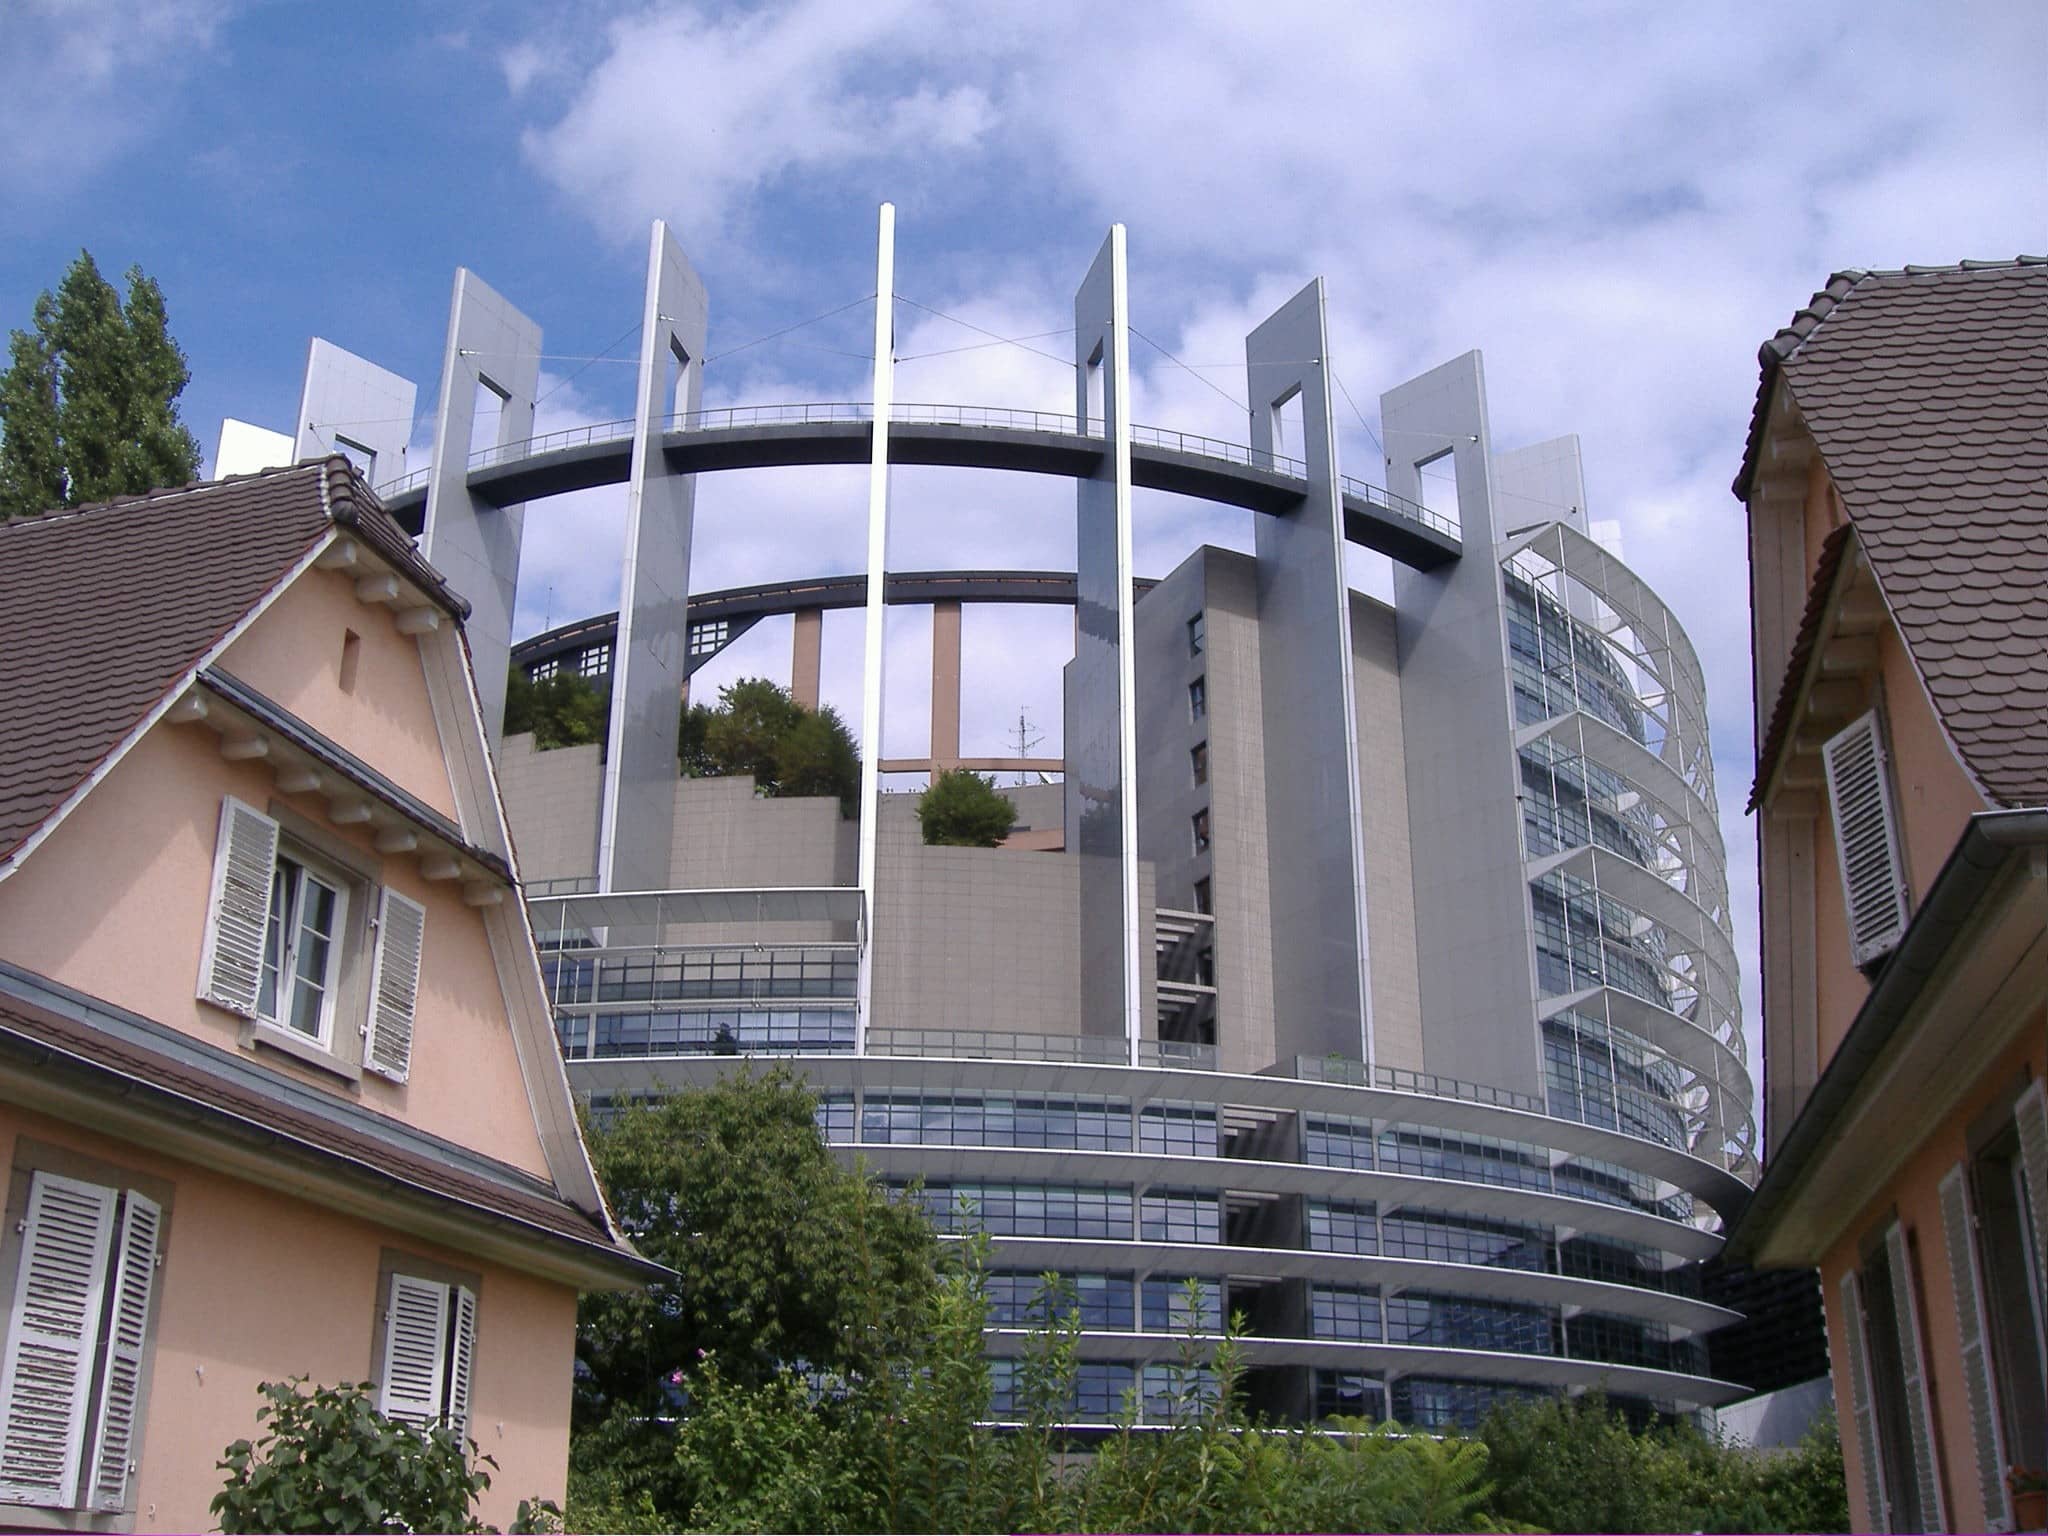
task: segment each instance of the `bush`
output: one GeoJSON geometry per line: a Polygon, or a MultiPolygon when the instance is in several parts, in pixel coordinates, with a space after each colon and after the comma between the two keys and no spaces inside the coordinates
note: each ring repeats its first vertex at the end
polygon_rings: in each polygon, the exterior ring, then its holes
{"type": "Polygon", "coordinates": [[[508,736],[531,731],[538,751],[605,741],[608,725],[610,696],[579,676],[560,671],[535,683],[515,664],[508,674],[503,733],[508,736]]]}
{"type": "Polygon", "coordinates": [[[722,689],[717,707],[694,705],[684,711],[679,725],[678,754],[683,775],[697,777],[752,775],[761,794],[769,796],[836,796],[844,816],[856,814],[861,764],[851,735],[833,708],[812,710],[795,701],[788,691],[765,679],[742,679],[722,689]]]}
{"type": "Polygon", "coordinates": [[[474,1469],[456,1432],[443,1425],[424,1431],[377,1413],[370,1383],[302,1389],[303,1377],[261,1384],[265,1404],[257,1409],[260,1438],[230,1444],[216,1468],[229,1473],[225,1488],[209,1504],[223,1532],[381,1532],[391,1530],[469,1532],[482,1530],[471,1513],[474,1500],[490,1486],[493,1458],[477,1454],[474,1469]]]}
{"type": "Polygon", "coordinates": [[[940,773],[920,796],[916,810],[926,845],[994,847],[1007,835],[1016,818],[1014,805],[994,788],[991,780],[970,770],[956,769],[940,773]]]}

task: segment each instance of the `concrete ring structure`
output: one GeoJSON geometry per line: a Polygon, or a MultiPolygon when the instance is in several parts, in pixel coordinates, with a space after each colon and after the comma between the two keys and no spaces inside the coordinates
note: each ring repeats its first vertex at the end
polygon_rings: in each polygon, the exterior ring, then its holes
{"type": "MultiPolygon", "coordinates": [[[[773,1056],[811,1081],[829,1141],[922,1199],[943,1227],[987,1230],[998,1416],[1006,1412],[1039,1274],[1064,1275],[1082,1318],[1073,1423],[1107,1423],[1128,1393],[1157,1413],[1183,1338],[1241,1314],[1253,1402],[1286,1418],[1362,1413],[1427,1425],[1469,1423],[1504,1394],[1599,1389],[1653,1411],[1688,1413],[1744,1395],[1707,1372],[1702,1337],[1735,1315],[1700,1298],[1697,1272],[1755,1175],[1755,1136],[1699,659],[1669,610],[1588,527],[1576,439],[1495,452],[1476,352],[1382,394],[1383,488],[1339,471],[1322,284],[1312,283],[1247,337],[1244,444],[1131,423],[1124,232],[1115,228],[1075,294],[1073,414],[896,403],[889,302],[878,304],[870,402],[702,408],[705,294],[664,226],[652,238],[634,417],[558,434],[531,431],[540,331],[468,272],[458,274],[430,467],[404,475],[402,438],[360,446],[387,502],[470,600],[479,678],[573,670],[611,693],[608,742],[552,752],[502,740],[498,763],[571,1081],[602,1112],[773,1056]],[[746,781],[678,779],[674,740],[688,675],[765,616],[793,615],[792,687],[815,703],[822,611],[865,614],[859,815],[826,800],[761,800],[746,781]],[[867,463],[866,570],[711,593],[688,592],[695,477],[726,468],[867,463]],[[889,571],[884,556],[894,462],[1067,476],[1077,484],[1074,571],[889,571]],[[961,605],[1061,603],[1076,615],[1059,757],[963,759],[958,734],[961,605]],[[620,610],[511,645],[522,520],[558,493],[614,483],[629,498],[620,610]],[[1012,793],[1020,828],[1002,849],[927,848],[883,772],[965,764],[1062,774],[1012,793]],[[1149,486],[1253,511],[1254,553],[1201,549],[1156,583],[1131,570],[1131,492],[1149,486]],[[884,605],[929,605],[936,639],[930,757],[880,761],[884,605]],[[1394,560],[1394,603],[1369,600],[1344,582],[1347,541],[1394,560]],[[470,447],[478,401],[496,396],[500,440],[470,447]],[[1424,475],[1453,482],[1455,517],[1426,505],[1424,475]]],[[[323,344],[314,350],[305,401],[411,388],[323,344]]],[[[883,210],[876,292],[894,295],[893,214],[883,210]]],[[[314,448],[339,434],[307,415],[314,448]]],[[[482,700],[495,741],[503,699],[482,700]]]]}

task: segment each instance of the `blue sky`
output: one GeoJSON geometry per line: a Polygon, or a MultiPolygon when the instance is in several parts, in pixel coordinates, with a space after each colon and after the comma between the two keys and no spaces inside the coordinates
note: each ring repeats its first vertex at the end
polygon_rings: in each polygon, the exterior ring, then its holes
{"type": "MultiPolygon", "coordinates": [[[[453,269],[468,264],[544,328],[543,427],[622,415],[631,369],[582,363],[635,325],[650,218],[668,218],[711,288],[711,355],[871,292],[874,204],[899,205],[898,292],[1005,337],[1070,324],[1072,292],[1112,220],[1129,225],[1135,325],[1194,371],[1140,346],[1136,418],[1242,441],[1242,335],[1312,275],[1329,280],[1335,369],[1369,419],[1381,390],[1473,346],[1486,352],[1496,447],[1580,432],[1593,516],[1622,522],[1628,557],[1671,601],[1709,666],[1722,810],[1744,954],[1754,956],[1753,840],[1740,814],[1751,751],[1742,515],[1729,493],[1756,380],[1756,347],[1835,270],[2048,249],[2048,7],[2038,4],[1413,5],[945,6],[902,0],[757,6],[203,0],[6,0],[0,27],[0,325],[17,327],[81,245],[112,273],[138,262],[162,283],[193,373],[184,416],[210,452],[223,415],[288,429],[309,336],[320,334],[434,391],[453,269]]],[[[862,484],[857,471],[759,472],[708,479],[700,493],[698,588],[857,567],[862,484]]],[[[1026,478],[908,469],[897,473],[894,565],[1071,565],[1071,492],[1026,478]]],[[[600,491],[530,512],[521,612],[531,627],[615,605],[618,495],[600,491]]],[[[861,399],[867,316],[858,309],[711,366],[711,403],[861,399]]],[[[969,617],[968,750],[996,750],[1019,705],[1057,736],[1057,668],[1016,662],[1065,644],[1063,620],[969,617]]],[[[1071,375],[1018,346],[930,356],[899,371],[900,398],[1061,408],[1071,375]]],[[[1249,517],[1150,496],[1138,506],[1140,568],[1160,575],[1201,539],[1245,545],[1249,517]]],[[[922,747],[926,640],[917,614],[892,621],[890,754],[922,747]]],[[[905,306],[898,350],[936,353],[984,338],[905,306]]],[[[765,625],[733,652],[722,673],[785,669],[787,632],[765,625]]],[[[859,665],[846,633],[826,688],[853,715],[859,665]]],[[[1346,414],[1344,467],[1377,479],[1369,430],[1346,414]]],[[[1384,592],[1385,572],[1361,558],[1354,579],[1384,592]]]]}

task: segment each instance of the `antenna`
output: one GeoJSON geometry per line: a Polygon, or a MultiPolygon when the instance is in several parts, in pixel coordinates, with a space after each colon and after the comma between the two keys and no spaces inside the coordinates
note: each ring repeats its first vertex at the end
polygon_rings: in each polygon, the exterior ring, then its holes
{"type": "MultiPolygon", "coordinates": [[[[1011,743],[1015,747],[1014,756],[1021,759],[1027,757],[1044,739],[1042,733],[1035,732],[1030,726],[1026,709],[1020,705],[1015,731],[1011,743]]],[[[1029,774],[1021,768],[1017,772],[1016,787],[1022,787],[1029,783],[1029,774]]]]}

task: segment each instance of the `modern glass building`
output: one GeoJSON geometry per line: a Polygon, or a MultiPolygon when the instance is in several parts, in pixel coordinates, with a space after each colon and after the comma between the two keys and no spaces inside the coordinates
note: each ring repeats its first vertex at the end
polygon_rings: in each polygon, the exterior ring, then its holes
{"type": "MultiPolygon", "coordinates": [[[[1237,445],[1128,421],[1121,230],[1076,294],[1076,414],[894,404],[884,340],[871,403],[697,411],[691,372],[702,338],[655,330],[644,378],[686,359],[672,399],[649,383],[634,421],[529,440],[508,409],[499,443],[390,483],[386,500],[427,542],[503,575],[500,514],[575,487],[624,482],[633,496],[624,607],[503,649],[534,676],[570,670],[613,690],[611,741],[550,752],[505,739],[497,762],[572,1085],[602,1109],[714,1080],[742,1061],[784,1061],[816,1089],[822,1134],[924,1204],[944,1230],[989,1233],[997,1413],[1005,1412],[1044,1274],[1058,1275],[1082,1325],[1073,1422],[1107,1422],[1127,1395],[1156,1413],[1187,1335],[1241,1317],[1253,1404],[1284,1418],[1361,1414],[1429,1426],[1472,1422],[1502,1396],[1600,1389],[1647,1412],[1687,1413],[1744,1395],[1708,1372],[1703,1339],[1736,1314],[1701,1298],[1697,1277],[1756,1167],[1700,662],[1669,609],[1589,528],[1574,438],[1496,453],[1476,352],[1382,395],[1383,486],[1338,472],[1319,283],[1247,338],[1251,420],[1237,445]],[[1078,486],[1075,572],[917,571],[869,570],[688,597],[688,485],[721,467],[826,461],[870,465],[869,529],[885,531],[891,462],[1068,475],[1078,486]],[[677,779],[671,754],[680,681],[763,617],[794,615],[791,687],[815,702],[823,611],[859,607],[868,617],[864,740],[879,739],[881,613],[889,603],[930,609],[935,647],[930,758],[870,762],[857,817],[830,800],[762,800],[744,780],[677,779]],[[1076,649],[1004,662],[1065,671],[1064,751],[1050,759],[961,757],[961,608],[986,601],[1071,606],[1076,649]],[[881,771],[959,766],[1037,770],[1003,848],[928,847],[881,771]],[[1155,583],[1129,569],[1129,494],[1149,486],[1248,510],[1253,551],[1197,548],[1155,583]],[[1343,554],[1355,542],[1395,561],[1391,604],[1347,588],[1343,554]],[[659,589],[640,585],[678,523],[684,552],[659,589]]],[[[459,278],[442,413],[467,410],[477,314],[536,356],[540,345],[459,278]]],[[[688,329],[687,265],[657,227],[648,313],[688,329]]],[[[886,215],[879,291],[893,291],[886,215]]]]}

